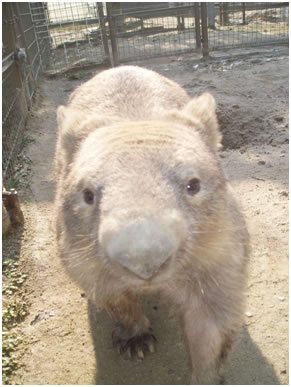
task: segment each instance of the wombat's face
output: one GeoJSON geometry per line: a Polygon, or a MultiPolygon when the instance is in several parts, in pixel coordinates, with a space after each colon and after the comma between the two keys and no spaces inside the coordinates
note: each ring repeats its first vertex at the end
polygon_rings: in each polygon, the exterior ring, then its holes
{"type": "Polygon", "coordinates": [[[204,238],[205,229],[210,230],[212,222],[224,208],[224,199],[225,181],[214,150],[201,137],[199,133],[178,120],[179,119],[118,124],[112,127],[100,128],[89,135],[82,144],[73,161],[70,172],[63,182],[60,198],[61,213],[64,219],[65,234],[69,235],[72,251],[75,247],[79,252],[74,259],[86,262],[94,260],[101,262],[105,268],[133,280],[148,282],[162,280],[179,261],[187,249],[193,250],[199,238],[204,238]]]}

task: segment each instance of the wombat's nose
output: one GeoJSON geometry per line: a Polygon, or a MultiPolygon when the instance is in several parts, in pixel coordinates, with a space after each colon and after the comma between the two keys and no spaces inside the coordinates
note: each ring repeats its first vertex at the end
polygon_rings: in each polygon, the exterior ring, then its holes
{"type": "Polygon", "coordinates": [[[159,268],[176,250],[178,245],[178,241],[173,232],[170,228],[150,219],[139,217],[125,224],[121,224],[118,229],[104,234],[102,243],[105,250],[110,259],[119,263],[143,279],[149,279],[159,268]]]}

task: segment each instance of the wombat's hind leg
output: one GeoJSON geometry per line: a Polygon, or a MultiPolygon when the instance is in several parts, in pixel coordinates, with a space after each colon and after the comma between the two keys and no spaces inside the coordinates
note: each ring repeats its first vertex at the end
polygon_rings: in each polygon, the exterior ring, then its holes
{"type": "Polygon", "coordinates": [[[190,302],[183,305],[182,312],[180,316],[185,339],[185,343],[188,350],[190,363],[192,370],[192,384],[196,384],[200,385],[205,384],[220,384],[221,380],[221,376],[219,370],[220,361],[218,360],[221,355],[221,351],[223,342],[223,334],[216,323],[215,319],[211,319],[208,312],[203,305],[199,308],[191,306],[191,298],[190,302]]]}
{"type": "Polygon", "coordinates": [[[224,341],[222,344],[221,348],[220,355],[217,360],[217,364],[216,364],[218,376],[219,376],[219,384],[225,384],[224,372],[228,360],[229,354],[230,353],[233,346],[233,344],[235,336],[235,332],[231,331],[228,335],[225,336],[224,341]]]}
{"type": "Polygon", "coordinates": [[[154,352],[154,343],[156,339],[154,335],[149,321],[145,316],[139,303],[136,297],[130,293],[126,293],[115,297],[108,301],[106,305],[106,309],[114,322],[114,327],[112,333],[112,338],[113,344],[117,349],[119,353],[126,352],[131,357],[134,353],[143,360],[145,351],[154,352]]]}

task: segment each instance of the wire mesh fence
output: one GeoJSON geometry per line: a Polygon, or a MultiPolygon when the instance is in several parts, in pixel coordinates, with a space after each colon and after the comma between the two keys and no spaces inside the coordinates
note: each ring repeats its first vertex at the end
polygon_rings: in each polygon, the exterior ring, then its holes
{"type": "Polygon", "coordinates": [[[279,42],[283,42],[288,40],[289,24],[289,20],[288,15],[289,11],[289,7],[288,3],[252,3],[210,3],[208,6],[208,23],[209,27],[208,34],[209,50],[224,48],[240,47],[269,44],[279,42]]]}
{"type": "Polygon", "coordinates": [[[39,37],[47,41],[51,49],[50,62],[51,68],[55,70],[63,70],[69,68],[87,66],[85,65],[96,64],[104,62],[107,57],[104,50],[97,3],[89,2],[51,2],[47,3],[30,3],[31,9],[34,15],[41,16],[38,20],[36,27],[36,32],[39,37]],[[41,10],[40,14],[37,10],[41,10]]]}
{"type": "Polygon", "coordinates": [[[23,141],[25,122],[36,88],[36,83],[40,76],[42,70],[46,65],[46,57],[48,59],[49,47],[42,45],[42,51],[40,51],[41,42],[39,42],[36,36],[29,3],[2,3],[2,77],[2,163],[3,179],[5,183],[15,173],[15,169],[20,148],[23,141]],[[44,50],[48,53],[45,57],[44,50]]]}
{"type": "Polygon", "coordinates": [[[210,50],[288,42],[289,34],[289,2],[247,2],[207,3],[191,2],[187,3],[161,2],[110,3],[90,2],[32,2],[28,3],[2,2],[2,101],[3,153],[2,162],[3,178],[6,182],[14,173],[24,133],[25,122],[40,75],[45,69],[56,72],[102,64],[116,64],[168,55],[179,55],[186,52],[197,52],[207,56],[210,50]]]}
{"type": "Polygon", "coordinates": [[[116,53],[117,61],[124,62],[140,59],[166,55],[183,53],[195,50],[200,47],[200,41],[196,39],[199,34],[199,19],[195,18],[195,3],[165,3],[115,3],[107,4],[107,13],[110,17],[113,28],[111,35],[111,40],[116,39],[116,53]]]}
{"type": "Polygon", "coordinates": [[[107,3],[107,12],[111,26],[110,37],[112,45],[114,63],[124,62],[171,54],[198,51],[202,48],[203,54],[216,49],[236,47],[244,47],[288,41],[289,25],[288,13],[289,9],[289,3],[242,3],[236,2],[214,3],[143,3],[107,3]]]}

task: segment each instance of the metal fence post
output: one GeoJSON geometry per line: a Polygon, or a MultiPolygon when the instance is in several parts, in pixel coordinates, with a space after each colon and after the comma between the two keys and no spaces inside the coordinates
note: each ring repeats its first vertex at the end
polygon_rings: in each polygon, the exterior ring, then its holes
{"type": "Polygon", "coordinates": [[[245,3],[242,3],[242,7],[243,17],[243,25],[246,25],[246,8],[245,3]]]}
{"type": "Polygon", "coordinates": [[[225,2],[221,3],[220,4],[220,24],[221,26],[225,26],[229,25],[229,13],[228,15],[229,4],[225,2]]]}
{"type": "Polygon", "coordinates": [[[200,14],[199,3],[195,2],[194,4],[194,8],[195,26],[195,30],[196,44],[196,48],[201,48],[201,41],[200,24],[200,14]]]}
{"type": "Polygon", "coordinates": [[[208,20],[209,28],[214,29],[215,29],[215,3],[213,2],[209,2],[208,5],[208,20]]]}
{"type": "Polygon", "coordinates": [[[110,62],[110,55],[108,41],[108,37],[107,37],[105,24],[103,8],[103,4],[99,2],[97,2],[97,6],[99,21],[99,25],[100,27],[103,44],[105,56],[106,57],[105,60],[110,62]]]}
{"type": "Polygon", "coordinates": [[[208,39],[208,32],[207,13],[207,3],[203,3],[205,2],[201,3],[201,15],[202,33],[202,49],[203,57],[207,57],[209,56],[208,39]]]}
{"type": "Polygon", "coordinates": [[[119,60],[117,47],[116,36],[116,27],[115,18],[116,17],[112,16],[111,3],[107,2],[106,4],[107,14],[109,25],[110,36],[112,52],[113,66],[117,66],[119,64],[119,60]]]}

